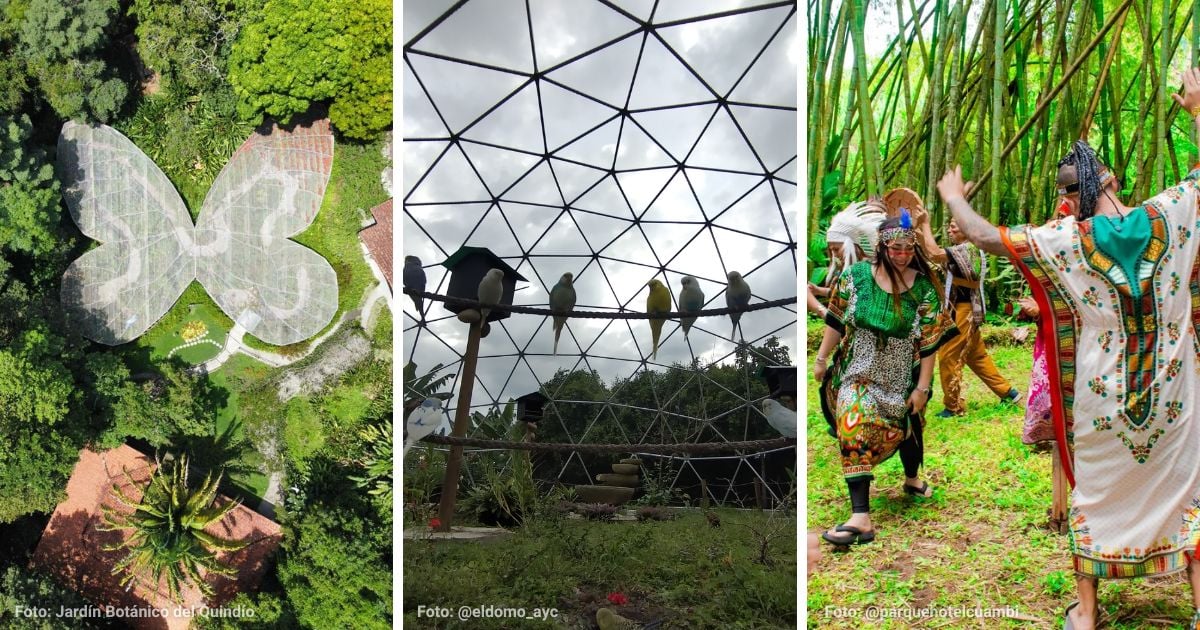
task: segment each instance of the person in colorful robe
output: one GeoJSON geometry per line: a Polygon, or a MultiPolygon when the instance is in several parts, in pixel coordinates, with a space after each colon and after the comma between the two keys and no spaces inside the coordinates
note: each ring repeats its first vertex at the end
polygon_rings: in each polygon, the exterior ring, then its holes
{"type": "MultiPolygon", "coordinates": [[[[1195,273],[1200,245],[1200,224],[1196,218],[1200,192],[1200,168],[1193,169],[1181,183],[1130,209],[1117,199],[1117,185],[1085,142],[1079,141],[1060,163],[1060,177],[1073,174],[1075,183],[1059,191],[1075,214],[1040,227],[1024,225],[998,229],[970,208],[960,166],[947,171],[936,187],[967,238],[989,254],[1008,255],[1032,284],[1052,351],[1047,353],[1057,443],[1072,490],[1070,514],[1071,545],[1079,599],[1068,606],[1064,626],[1084,630],[1095,626],[1097,580],[1165,575],[1187,569],[1191,577],[1196,625],[1200,618],[1200,563],[1196,558],[1200,530],[1200,418],[1195,415],[1200,367],[1200,292],[1195,273]]],[[[1174,97],[1200,123],[1200,69],[1185,71],[1183,96],[1174,97]]]]}
{"type": "Polygon", "coordinates": [[[986,276],[986,261],[978,249],[968,241],[952,218],[948,223],[947,232],[953,245],[942,249],[934,239],[925,213],[917,219],[920,246],[929,259],[944,266],[946,270],[944,307],[953,317],[960,334],[946,343],[938,352],[938,368],[945,409],[937,415],[943,418],[964,415],[966,402],[962,394],[962,374],[964,365],[970,368],[1001,401],[1019,402],[1021,394],[997,369],[985,345],[980,326],[984,323],[985,302],[981,279],[986,276]]]}
{"type": "Polygon", "coordinates": [[[832,433],[839,441],[844,475],[850,496],[852,515],[845,523],[821,534],[825,540],[838,546],[871,542],[876,537],[869,510],[869,492],[873,468],[899,451],[905,473],[904,491],[910,495],[932,496],[932,488],[918,476],[923,457],[923,412],[929,397],[936,349],[956,330],[940,309],[941,300],[928,263],[915,246],[915,234],[907,210],[899,216],[880,223],[875,260],[857,262],[842,272],[832,287],[823,339],[814,362],[813,376],[821,382],[821,407],[832,433]]]}

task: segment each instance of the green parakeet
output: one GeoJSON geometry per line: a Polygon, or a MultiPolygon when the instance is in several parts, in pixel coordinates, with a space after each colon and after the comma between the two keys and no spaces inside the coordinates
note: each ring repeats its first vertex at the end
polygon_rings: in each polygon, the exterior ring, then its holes
{"type": "MultiPolygon", "coordinates": [[[[573,273],[564,273],[558,282],[552,289],[550,293],[549,304],[551,310],[561,312],[571,312],[576,303],[576,293],[573,287],[573,273]]],[[[553,316],[554,342],[553,354],[557,356],[557,348],[562,329],[569,317],[553,316]]]]}
{"type": "MultiPolygon", "coordinates": [[[[699,311],[703,308],[705,297],[695,278],[690,276],[684,276],[681,281],[682,288],[679,297],[679,310],[689,312],[699,311]]],[[[680,320],[686,338],[691,327],[696,320],[696,317],[685,317],[680,320]]]]}
{"type": "MultiPolygon", "coordinates": [[[[649,292],[647,300],[647,313],[666,313],[671,311],[672,301],[668,289],[658,279],[653,279],[648,282],[649,292]]],[[[656,359],[657,350],[662,329],[665,319],[649,319],[653,340],[653,346],[651,359],[656,359]]]]}
{"type": "Polygon", "coordinates": [[[621,616],[611,609],[607,608],[598,608],[596,615],[596,620],[600,630],[637,630],[642,625],[627,618],[621,616]]]}
{"type": "MultiPolygon", "coordinates": [[[[478,301],[483,304],[497,304],[501,301],[504,289],[503,284],[504,272],[500,269],[493,268],[489,270],[480,283],[478,287],[478,301]]],[[[480,324],[486,323],[490,312],[490,308],[480,308],[481,315],[480,324]]]]}
{"type": "MultiPolygon", "coordinates": [[[[749,304],[751,297],[751,290],[749,286],[742,278],[741,274],[735,271],[732,271],[727,274],[728,282],[726,293],[726,303],[728,308],[743,307],[749,304]]],[[[740,313],[730,313],[730,317],[733,323],[733,328],[731,332],[731,341],[739,330],[740,313]]]]}

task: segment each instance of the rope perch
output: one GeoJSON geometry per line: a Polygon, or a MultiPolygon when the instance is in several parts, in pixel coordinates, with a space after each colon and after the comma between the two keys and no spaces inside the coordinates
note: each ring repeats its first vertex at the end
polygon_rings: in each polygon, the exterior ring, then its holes
{"type": "MultiPolygon", "coordinates": [[[[588,319],[677,319],[683,317],[697,317],[722,316],[734,313],[742,313],[789,305],[797,303],[797,296],[752,304],[742,307],[711,309],[687,312],[669,312],[663,313],[588,311],[575,310],[565,313],[546,308],[542,308],[514,305],[492,304],[486,305],[491,311],[588,319]]],[[[429,300],[475,308],[485,306],[478,301],[407,289],[403,289],[403,293],[429,300]]]]}
{"type": "Polygon", "coordinates": [[[766,450],[795,445],[796,439],[784,437],[763,440],[717,443],[657,444],[581,444],[549,443],[497,440],[439,435],[430,435],[422,438],[423,441],[439,444],[515,450],[558,452],[610,453],[615,452],[662,453],[676,453],[699,454],[746,450],[766,450]]]}

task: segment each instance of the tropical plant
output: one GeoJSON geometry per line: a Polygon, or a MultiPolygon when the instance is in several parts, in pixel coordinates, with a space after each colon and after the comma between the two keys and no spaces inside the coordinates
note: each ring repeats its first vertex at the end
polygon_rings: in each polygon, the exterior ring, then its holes
{"type": "MultiPolygon", "coordinates": [[[[122,541],[102,547],[107,551],[124,551],[125,555],[113,567],[113,575],[124,573],[120,584],[127,587],[136,582],[154,590],[165,580],[171,597],[178,601],[183,584],[192,584],[208,597],[215,593],[200,571],[227,577],[235,575],[235,570],[219,561],[216,556],[217,551],[236,551],[245,547],[248,542],[227,540],[208,532],[204,528],[220,521],[240,504],[235,500],[219,505],[215,503],[221,475],[207,474],[203,483],[194,490],[189,485],[189,474],[186,455],[182,455],[167,467],[156,456],[156,468],[140,499],[136,499],[118,484],[112,486],[114,496],[120,505],[133,510],[127,513],[111,505],[102,506],[103,518],[99,530],[129,532],[122,541]]],[[[139,485],[126,469],[123,475],[130,489],[139,485]]]]}
{"type": "Polygon", "coordinates": [[[417,406],[426,398],[436,395],[453,378],[453,374],[445,374],[436,378],[437,373],[444,369],[444,364],[437,364],[428,372],[418,377],[416,373],[418,365],[411,361],[403,367],[404,385],[406,408],[414,401],[417,406]]]}
{"type": "Polygon", "coordinates": [[[391,417],[378,424],[370,425],[359,431],[360,436],[368,446],[368,453],[362,463],[365,469],[365,474],[351,477],[359,488],[366,489],[371,496],[375,498],[376,505],[385,521],[390,519],[393,499],[393,440],[392,431],[393,423],[391,417]]]}

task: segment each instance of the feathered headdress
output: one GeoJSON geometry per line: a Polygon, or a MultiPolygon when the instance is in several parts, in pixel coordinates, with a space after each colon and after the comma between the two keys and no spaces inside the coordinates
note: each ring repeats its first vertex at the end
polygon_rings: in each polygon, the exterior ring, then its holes
{"type": "Polygon", "coordinates": [[[846,267],[858,261],[854,246],[860,247],[867,258],[874,256],[878,227],[886,218],[886,209],[880,202],[875,201],[853,203],[832,217],[826,237],[828,243],[842,243],[842,261],[846,267]]]}
{"type": "Polygon", "coordinates": [[[907,208],[900,208],[899,219],[899,226],[895,226],[883,229],[879,231],[879,241],[881,244],[890,242],[899,238],[904,238],[911,239],[915,238],[915,233],[913,229],[913,222],[910,214],[907,208]]]}

